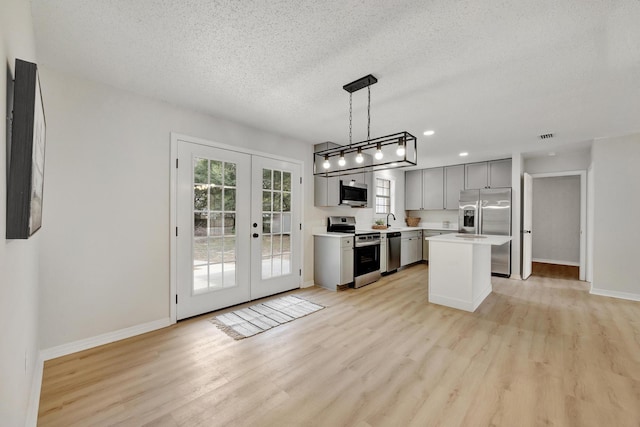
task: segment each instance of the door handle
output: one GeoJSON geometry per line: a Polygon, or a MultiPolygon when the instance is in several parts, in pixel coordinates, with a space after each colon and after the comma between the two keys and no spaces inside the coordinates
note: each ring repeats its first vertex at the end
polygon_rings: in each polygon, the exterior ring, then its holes
{"type": "Polygon", "coordinates": [[[259,236],[259,234],[257,233],[253,233],[252,237],[254,238],[258,238],[259,236]]]}
{"type": "Polygon", "coordinates": [[[531,234],[531,230],[523,230],[523,233],[527,234],[531,234]]]}

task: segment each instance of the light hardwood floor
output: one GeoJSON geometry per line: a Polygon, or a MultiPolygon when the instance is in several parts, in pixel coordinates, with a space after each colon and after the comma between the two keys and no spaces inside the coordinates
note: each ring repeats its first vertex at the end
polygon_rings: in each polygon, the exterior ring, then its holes
{"type": "Polygon", "coordinates": [[[331,292],[316,287],[292,292],[328,308],[245,340],[233,341],[208,321],[213,315],[204,315],[161,330],[46,362],[40,404],[39,426],[151,425],[156,426],[483,426],[640,426],[640,303],[590,295],[585,282],[532,277],[526,281],[493,278],[494,291],[474,314],[427,303],[427,266],[418,264],[358,290],[331,292]]]}
{"type": "Polygon", "coordinates": [[[549,278],[577,280],[579,279],[579,266],[571,266],[536,262],[532,262],[532,275],[540,277],[545,277],[549,278]]]}

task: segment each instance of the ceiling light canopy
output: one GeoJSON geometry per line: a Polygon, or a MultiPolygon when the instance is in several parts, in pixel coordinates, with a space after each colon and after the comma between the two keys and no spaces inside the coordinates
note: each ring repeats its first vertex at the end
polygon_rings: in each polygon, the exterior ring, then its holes
{"type": "Polygon", "coordinates": [[[435,131],[433,130],[426,130],[423,134],[426,136],[431,136],[435,134],[435,131]]]}
{"type": "Polygon", "coordinates": [[[406,131],[375,138],[370,138],[370,125],[371,95],[370,86],[378,81],[373,75],[368,75],[342,87],[349,93],[349,144],[344,146],[333,143],[318,144],[314,153],[314,175],[327,177],[338,176],[348,172],[352,173],[360,171],[371,171],[404,167],[417,165],[417,138],[406,131]],[[366,87],[368,91],[367,139],[356,143],[352,143],[352,93],[366,87]]]}

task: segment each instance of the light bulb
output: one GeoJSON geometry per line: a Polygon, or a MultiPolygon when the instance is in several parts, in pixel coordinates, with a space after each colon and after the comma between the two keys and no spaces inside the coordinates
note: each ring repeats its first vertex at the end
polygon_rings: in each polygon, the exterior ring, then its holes
{"type": "Polygon", "coordinates": [[[374,157],[376,158],[374,159],[380,160],[383,158],[383,154],[381,150],[381,145],[379,142],[377,145],[377,149],[374,157]]]}
{"type": "Polygon", "coordinates": [[[362,153],[360,148],[358,148],[358,151],[355,159],[357,163],[362,163],[364,160],[362,153]]]}
{"type": "Polygon", "coordinates": [[[328,159],[328,155],[325,155],[325,159],[323,163],[323,168],[325,169],[329,169],[331,165],[328,159]]]}
{"type": "Polygon", "coordinates": [[[396,152],[397,155],[400,156],[404,156],[406,151],[405,148],[405,139],[404,137],[400,137],[398,141],[398,146],[396,152]]]}
{"type": "Polygon", "coordinates": [[[346,161],[344,157],[344,151],[341,151],[340,153],[340,157],[338,161],[339,166],[345,166],[346,162],[346,161]]]}

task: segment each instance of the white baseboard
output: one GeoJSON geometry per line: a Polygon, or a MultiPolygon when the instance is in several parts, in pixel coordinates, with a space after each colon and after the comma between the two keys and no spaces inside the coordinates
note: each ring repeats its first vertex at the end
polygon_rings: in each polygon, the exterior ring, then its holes
{"type": "Polygon", "coordinates": [[[37,425],[41,387],[42,383],[44,359],[43,360],[41,351],[35,363],[27,411],[25,425],[27,427],[36,427],[37,425]]]}
{"type": "Polygon", "coordinates": [[[628,300],[635,301],[640,301],[640,294],[630,293],[617,291],[613,291],[604,289],[598,289],[593,287],[593,284],[591,284],[590,294],[595,295],[610,297],[628,300]]]}
{"type": "Polygon", "coordinates": [[[579,262],[575,262],[558,260],[557,260],[556,260],[535,258],[531,260],[534,262],[562,265],[573,266],[580,266],[579,262]]]}
{"type": "Polygon", "coordinates": [[[309,280],[311,281],[304,282],[301,287],[302,288],[306,288],[315,286],[315,284],[313,280],[309,280]]]}
{"type": "Polygon", "coordinates": [[[113,342],[128,338],[169,326],[172,323],[170,318],[165,318],[146,323],[88,338],[46,349],[40,351],[40,355],[43,361],[45,361],[70,354],[113,342]]]}

